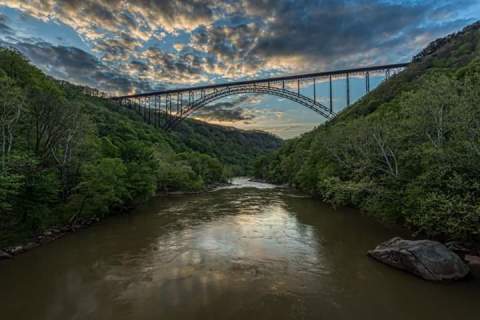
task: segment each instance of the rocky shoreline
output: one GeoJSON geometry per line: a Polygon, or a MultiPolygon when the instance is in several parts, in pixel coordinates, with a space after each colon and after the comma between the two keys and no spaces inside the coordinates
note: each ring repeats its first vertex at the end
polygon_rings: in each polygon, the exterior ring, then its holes
{"type": "Polygon", "coordinates": [[[13,246],[6,247],[0,250],[0,260],[10,259],[15,256],[56,240],[61,238],[68,234],[85,228],[91,225],[100,221],[100,218],[96,217],[88,219],[79,220],[71,224],[63,226],[55,226],[48,229],[38,234],[32,238],[26,243],[13,246]]]}

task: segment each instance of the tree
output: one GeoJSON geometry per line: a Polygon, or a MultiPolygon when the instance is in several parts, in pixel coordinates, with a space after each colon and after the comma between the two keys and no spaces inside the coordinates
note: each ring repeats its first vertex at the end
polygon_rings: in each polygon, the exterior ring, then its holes
{"type": "Polygon", "coordinates": [[[95,163],[86,164],[82,169],[82,176],[81,181],[77,187],[77,199],[74,203],[77,210],[70,220],[73,221],[78,217],[84,215],[93,215],[97,212],[102,215],[106,214],[111,207],[121,205],[127,197],[128,193],[125,180],[127,173],[127,169],[120,158],[104,158],[95,163]]]}
{"type": "Polygon", "coordinates": [[[14,82],[5,75],[2,71],[0,74],[0,122],[1,144],[1,150],[2,154],[1,163],[1,169],[2,175],[6,175],[6,166],[9,154],[11,153],[15,135],[15,126],[20,117],[23,106],[23,100],[21,90],[15,86],[14,82]]]}
{"type": "Polygon", "coordinates": [[[35,86],[29,88],[28,95],[29,100],[28,113],[31,123],[32,130],[31,139],[31,146],[35,154],[44,161],[50,160],[52,156],[52,149],[56,148],[64,138],[69,124],[70,124],[71,110],[66,102],[62,92],[55,84],[47,81],[42,81],[35,86]]]}
{"type": "Polygon", "coordinates": [[[77,153],[84,143],[87,135],[89,134],[91,124],[85,115],[83,114],[81,105],[75,102],[74,102],[65,107],[70,111],[63,117],[64,119],[62,135],[57,141],[58,142],[50,144],[50,153],[54,160],[59,171],[62,184],[62,196],[64,200],[70,195],[72,182],[70,181],[71,175],[71,171],[75,171],[74,164],[75,160],[80,156],[77,153]]]}

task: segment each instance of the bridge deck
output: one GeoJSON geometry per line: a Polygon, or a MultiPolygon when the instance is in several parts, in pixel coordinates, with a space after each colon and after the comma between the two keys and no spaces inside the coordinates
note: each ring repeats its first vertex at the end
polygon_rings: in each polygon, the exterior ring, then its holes
{"type": "Polygon", "coordinates": [[[116,99],[135,98],[169,94],[176,93],[209,89],[222,88],[232,86],[246,85],[262,83],[272,83],[281,81],[285,81],[318,78],[360,73],[372,72],[406,67],[409,63],[399,63],[397,64],[381,65],[358,68],[312,73],[303,74],[259,79],[241,81],[237,81],[219,84],[207,85],[201,86],[180,88],[146,93],[136,94],[114,97],[111,99],[116,99]]]}

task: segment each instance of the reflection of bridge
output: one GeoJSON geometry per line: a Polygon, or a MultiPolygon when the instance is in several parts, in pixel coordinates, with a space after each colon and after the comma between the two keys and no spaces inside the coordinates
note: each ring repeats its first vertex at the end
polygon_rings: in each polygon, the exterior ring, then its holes
{"type": "Polygon", "coordinates": [[[116,97],[112,99],[127,107],[138,111],[146,122],[167,129],[172,129],[188,116],[211,102],[231,95],[251,93],[260,94],[269,94],[288,99],[298,103],[318,113],[328,119],[334,118],[336,114],[333,109],[333,92],[332,79],[345,78],[345,87],[346,103],[349,107],[351,100],[351,89],[350,80],[352,76],[365,76],[365,93],[370,92],[370,77],[375,74],[383,74],[385,79],[406,67],[406,63],[396,64],[368,67],[317,73],[305,74],[254,80],[233,82],[222,84],[201,86],[116,97]],[[328,107],[318,100],[317,87],[320,82],[328,82],[328,107]],[[302,93],[302,87],[312,85],[312,92],[310,96],[302,93]]]}

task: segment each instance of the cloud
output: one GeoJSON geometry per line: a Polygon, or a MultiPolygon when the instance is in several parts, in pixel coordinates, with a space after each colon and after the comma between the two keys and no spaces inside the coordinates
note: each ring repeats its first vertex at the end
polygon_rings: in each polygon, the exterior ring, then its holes
{"type": "Polygon", "coordinates": [[[147,64],[148,64],[148,69],[144,70],[140,76],[157,81],[162,81],[165,83],[177,82],[184,83],[193,83],[201,81],[207,81],[208,79],[205,74],[203,65],[207,63],[205,58],[195,54],[183,51],[179,53],[170,53],[154,47],[150,47],[139,55],[139,58],[147,64]]]}
{"type": "Polygon", "coordinates": [[[9,35],[14,34],[13,30],[7,25],[8,19],[8,17],[4,15],[0,14],[0,35],[9,35]]]}
{"type": "Polygon", "coordinates": [[[67,80],[79,85],[93,86],[103,91],[114,93],[122,93],[138,91],[152,91],[151,83],[138,81],[111,68],[105,65],[94,56],[78,48],[62,46],[55,46],[45,42],[35,43],[20,42],[9,45],[16,48],[23,54],[33,63],[49,74],[59,79],[67,80]]]}
{"type": "Polygon", "coordinates": [[[44,20],[55,19],[77,30],[90,40],[94,40],[104,37],[107,32],[113,32],[126,31],[134,37],[147,41],[153,34],[155,30],[160,28],[168,32],[173,32],[177,30],[192,30],[199,26],[213,23],[223,11],[218,7],[228,7],[228,5],[214,0],[138,0],[134,1],[114,0],[31,0],[27,1],[7,0],[1,0],[0,4],[22,10],[30,15],[44,20]]]}
{"type": "Polygon", "coordinates": [[[195,0],[138,0],[130,4],[131,11],[140,15],[146,19],[150,25],[161,28],[168,32],[173,32],[177,30],[182,30],[191,31],[202,25],[207,25],[212,23],[219,18],[222,11],[221,7],[225,5],[222,2],[213,0],[205,0],[201,1],[195,0]]]}
{"type": "MultiPolygon", "coordinates": [[[[114,72],[120,70],[121,76],[137,80],[140,90],[145,87],[144,82],[150,82],[152,87],[161,82],[168,86],[187,85],[212,81],[227,81],[232,79],[314,71],[380,63],[398,62],[406,59],[434,38],[457,29],[471,21],[467,18],[462,18],[458,13],[469,9],[477,0],[435,0],[398,2],[379,0],[228,0],[224,1],[208,0],[139,0],[135,1],[115,0],[32,0],[26,1],[0,0],[0,5],[18,9],[24,13],[42,20],[59,23],[73,28],[88,45],[101,63],[102,68],[114,72]]],[[[0,32],[11,32],[10,27],[0,19],[0,32]]]]}
{"type": "MultiPolygon", "coordinates": [[[[474,14],[480,7],[477,0],[427,0],[423,1],[357,0],[134,0],[0,0],[0,10],[7,15],[0,15],[0,45],[16,47],[35,64],[50,75],[81,85],[87,85],[114,94],[123,94],[255,78],[406,61],[434,39],[460,29],[473,21],[474,14]],[[76,33],[75,40],[65,41],[54,37],[59,30],[69,31],[57,35],[64,37],[76,33]]],[[[224,101],[199,110],[195,116],[209,121],[249,128],[262,128],[287,136],[295,135],[314,125],[318,121],[291,109],[268,108],[268,100],[285,107],[285,103],[276,98],[266,99],[262,96],[241,97],[224,101]]]]}
{"type": "Polygon", "coordinates": [[[240,107],[239,105],[250,102],[256,96],[250,96],[244,95],[230,101],[224,101],[209,105],[195,112],[194,117],[200,119],[212,121],[217,122],[228,122],[232,123],[239,122],[247,122],[255,118],[255,114],[250,110],[240,107]]]}
{"type": "Polygon", "coordinates": [[[129,61],[134,51],[142,46],[142,42],[128,34],[124,32],[120,32],[118,35],[114,35],[110,38],[106,39],[100,39],[95,42],[94,52],[99,52],[102,57],[102,60],[107,61],[129,61]]]}
{"type": "Polygon", "coordinates": [[[222,122],[233,122],[253,120],[254,116],[245,112],[245,110],[239,107],[231,109],[224,109],[215,107],[215,108],[205,113],[196,114],[195,117],[200,119],[207,120],[222,122]]]}
{"type": "Polygon", "coordinates": [[[414,39],[423,35],[430,40],[470,22],[453,14],[448,15],[450,20],[429,24],[430,19],[446,11],[455,12],[452,7],[460,7],[467,8],[476,2],[464,0],[460,5],[452,1],[432,1],[396,3],[376,0],[358,1],[302,1],[244,0],[241,7],[252,22],[235,26],[211,25],[193,36],[192,42],[196,49],[212,54],[220,63],[221,69],[227,76],[254,75],[266,70],[279,70],[288,73],[351,67],[366,64],[398,62],[419,49],[418,44],[414,39]]]}
{"type": "Polygon", "coordinates": [[[206,67],[206,71],[211,73],[220,74],[225,77],[230,78],[256,75],[262,68],[263,60],[255,55],[251,54],[252,50],[256,47],[258,38],[261,33],[259,25],[251,22],[242,24],[235,26],[211,26],[199,28],[192,34],[191,45],[194,49],[211,56],[211,63],[206,67]]]}

